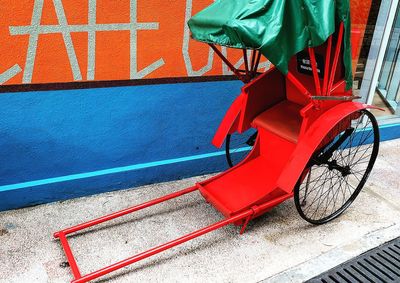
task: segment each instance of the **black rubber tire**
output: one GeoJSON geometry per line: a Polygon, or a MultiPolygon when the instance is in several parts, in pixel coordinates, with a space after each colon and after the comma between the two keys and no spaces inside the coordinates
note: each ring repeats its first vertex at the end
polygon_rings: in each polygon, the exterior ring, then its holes
{"type": "Polygon", "coordinates": [[[257,136],[257,132],[254,129],[247,132],[240,135],[240,134],[235,133],[234,135],[228,134],[226,138],[225,145],[225,149],[226,159],[229,166],[230,167],[232,167],[236,165],[245,159],[251,151],[251,150],[254,145],[257,136]],[[247,151],[244,151],[239,153],[235,152],[235,158],[233,157],[232,153],[235,149],[231,148],[234,147],[238,147],[240,146],[246,146],[251,148],[247,151]],[[234,136],[244,140],[243,141],[243,142],[232,144],[232,141],[234,136]],[[245,143],[251,141],[248,139],[251,139],[252,145],[249,145],[245,143]],[[254,133],[251,131],[255,131],[254,133]]]}
{"type": "MultiPolygon", "coordinates": [[[[350,206],[360,193],[367,180],[376,160],[379,150],[379,142],[380,140],[378,124],[373,114],[366,110],[362,110],[357,113],[361,114],[356,128],[351,127],[346,129],[353,132],[339,145],[343,148],[337,148],[325,164],[316,164],[321,162],[323,154],[335,147],[335,144],[338,140],[343,131],[334,138],[328,138],[329,143],[323,146],[323,148],[316,151],[304,170],[294,189],[294,199],[297,210],[301,217],[310,223],[320,225],[328,222],[338,217],[350,206]],[[326,203],[327,205],[322,216],[314,217],[315,213],[326,203]],[[315,179],[311,180],[313,170],[320,170],[320,175],[315,179]],[[337,202],[341,193],[342,203],[336,210],[336,200],[337,202]],[[333,200],[333,207],[330,213],[324,214],[333,200]],[[317,200],[316,209],[311,215],[309,208],[315,204],[317,200]],[[331,178],[327,190],[323,191],[328,178],[331,178]],[[312,193],[315,193],[311,202],[306,198],[312,193]],[[359,122],[365,117],[367,120],[365,124],[359,122]],[[366,165],[365,170],[358,171],[360,166],[363,167],[366,165]],[[353,186],[348,181],[359,182],[353,186]],[[332,199],[325,201],[332,192],[332,199]],[[360,125],[362,125],[362,131],[357,131],[360,125]],[[355,147],[353,143],[358,141],[360,143],[355,147]],[[371,155],[365,155],[367,151],[371,151],[371,155]],[[302,192],[302,185],[305,185],[305,191],[302,192]],[[350,193],[348,198],[346,197],[348,189],[350,193]],[[367,143],[371,138],[373,138],[372,143],[367,143]],[[314,186],[310,192],[309,185],[314,186]],[[334,185],[331,181],[336,178],[334,185]],[[360,150],[363,146],[366,151],[360,150]],[[359,138],[355,137],[359,132],[359,138]],[[369,125],[372,129],[368,130],[369,125]],[[351,176],[353,179],[349,180],[351,176]],[[344,153],[348,154],[343,156],[344,153]]],[[[340,128],[340,124],[353,117],[349,115],[337,123],[335,127],[340,128]]]]}

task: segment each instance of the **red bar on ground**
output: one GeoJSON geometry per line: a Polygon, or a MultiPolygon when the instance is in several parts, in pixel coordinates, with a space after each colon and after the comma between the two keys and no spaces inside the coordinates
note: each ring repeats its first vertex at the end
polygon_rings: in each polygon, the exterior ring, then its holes
{"type": "MultiPolygon", "coordinates": [[[[73,227],[56,233],[56,235],[60,240],[70,265],[75,279],[71,282],[77,283],[81,283],[90,281],[100,277],[154,255],[198,237],[223,227],[227,225],[235,223],[243,219],[249,219],[254,216],[255,210],[253,209],[249,209],[236,215],[218,222],[206,227],[176,239],[143,252],[121,261],[83,276],[81,275],[78,267],[66,237],[66,232],[70,233],[84,229],[101,223],[133,212],[159,203],[194,191],[198,189],[198,187],[194,186],[160,198],[111,214],[73,227]]],[[[259,206],[257,211],[261,211],[274,206],[292,196],[292,194],[287,194],[269,202],[259,206]]]]}
{"type": "Polygon", "coordinates": [[[117,270],[161,252],[181,244],[205,234],[233,223],[247,217],[251,216],[254,212],[250,209],[237,215],[227,219],[221,221],[191,233],[167,243],[161,245],[131,257],[99,270],[86,275],[71,282],[75,283],[83,283],[100,277],[117,270]]]}
{"type": "Polygon", "coordinates": [[[61,232],[60,234],[59,232],[59,238],[66,255],[70,266],[72,270],[73,276],[74,274],[75,279],[77,279],[81,278],[81,275],[78,267],[74,257],[72,253],[71,249],[65,235],[61,232]]]}
{"type": "Polygon", "coordinates": [[[160,203],[186,194],[190,193],[198,189],[196,185],[192,187],[167,195],[144,203],[116,212],[96,219],[68,228],[54,234],[54,237],[57,238],[59,237],[61,233],[67,235],[102,223],[134,212],[143,209],[160,203]]]}

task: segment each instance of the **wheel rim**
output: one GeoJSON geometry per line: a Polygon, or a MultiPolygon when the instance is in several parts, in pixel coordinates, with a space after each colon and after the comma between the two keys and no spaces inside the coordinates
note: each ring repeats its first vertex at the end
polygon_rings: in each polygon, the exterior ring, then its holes
{"type": "Polygon", "coordinates": [[[234,133],[236,134],[229,134],[226,139],[226,155],[227,161],[229,166],[232,167],[238,164],[246,158],[251,151],[255,143],[257,135],[257,131],[254,129],[250,129],[242,134],[234,133]]]}
{"type": "Polygon", "coordinates": [[[368,178],[374,164],[379,150],[379,129],[375,117],[369,112],[365,110],[350,115],[339,122],[330,132],[313,155],[298,182],[295,189],[295,202],[297,210],[304,219],[313,224],[322,224],[332,220],[340,215],[347,209],[357,196],[363,187],[368,178]]]}

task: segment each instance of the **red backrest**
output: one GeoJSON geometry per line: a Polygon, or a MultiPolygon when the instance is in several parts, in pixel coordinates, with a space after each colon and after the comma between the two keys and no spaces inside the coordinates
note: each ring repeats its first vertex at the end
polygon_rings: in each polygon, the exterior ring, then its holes
{"type": "Polygon", "coordinates": [[[286,95],[285,78],[281,72],[274,68],[271,69],[243,87],[242,91],[245,95],[239,123],[239,132],[245,131],[251,127],[251,122],[260,114],[267,109],[285,99],[286,95]]]}

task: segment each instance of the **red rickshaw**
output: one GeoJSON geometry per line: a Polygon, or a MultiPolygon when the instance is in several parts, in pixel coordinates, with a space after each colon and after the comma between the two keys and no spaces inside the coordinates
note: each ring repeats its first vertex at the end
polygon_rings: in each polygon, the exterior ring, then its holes
{"type": "Polygon", "coordinates": [[[191,187],[58,232],[53,235],[60,240],[74,275],[74,282],[87,282],[222,227],[231,224],[240,225],[240,234],[244,232],[249,221],[267,212],[292,196],[300,216],[312,224],[323,224],[336,218],[346,210],[361,191],[371,171],[377,156],[379,147],[379,129],[375,118],[367,109],[373,107],[354,101],[359,98],[353,95],[351,88],[352,83],[350,33],[350,16],[348,0],[324,1],[296,0],[291,1],[275,0],[219,0],[192,18],[189,23],[194,39],[207,43],[245,85],[229,109],[214,137],[213,144],[220,148],[226,140],[227,159],[231,169],[191,187]],[[197,191],[224,216],[221,221],[86,275],[81,274],[66,238],[73,233],[180,196],[197,191]],[[233,66],[220,50],[217,45],[243,49],[244,69],[238,69],[233,66]],[[275,66],[262,73],[258,68],[263,55],[275,66]],[[244,144],[238,147],[233,146],[233,135],[238,135],[244,144]]]}

